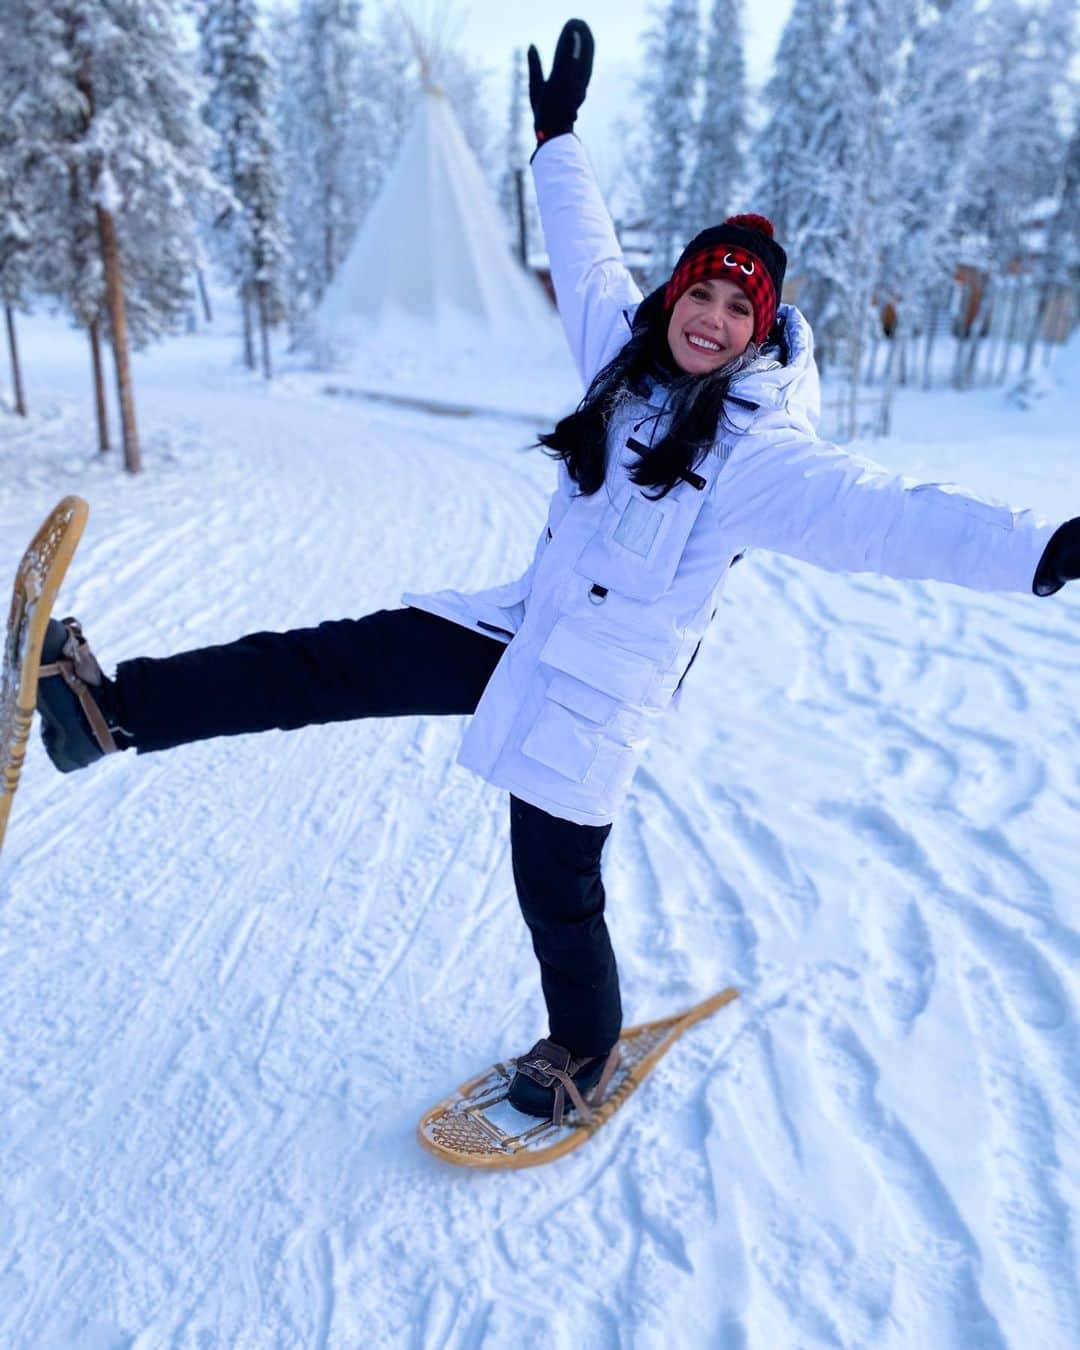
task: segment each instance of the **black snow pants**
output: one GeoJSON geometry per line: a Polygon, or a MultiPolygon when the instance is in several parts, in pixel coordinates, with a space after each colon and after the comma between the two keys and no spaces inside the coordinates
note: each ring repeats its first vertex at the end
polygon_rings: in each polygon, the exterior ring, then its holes
{"type": "MultiPolygon", "coordinates": [[[[417,609],[397,609],[283,633],[258,632],[229,644],[191,651],[163,659],[141,658],[122,663],[116,673],[122,720],[141,754],[203,739],[362,718],[472,713],[503,651],[502,642],[417,609]]],[[[512,867],[517,894],[539,963],[552,1040],[581,1056],[604,1054],[619,1036],[621,1011],[617,969],[604,916],[605,894],[601,876],[601,854],[611,827],[567,822],[511,795],[510,818],[512,867]]]]}

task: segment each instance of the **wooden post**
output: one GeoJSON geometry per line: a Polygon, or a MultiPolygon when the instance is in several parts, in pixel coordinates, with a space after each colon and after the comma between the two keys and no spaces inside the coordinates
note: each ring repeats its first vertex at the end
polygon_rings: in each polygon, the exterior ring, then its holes
{"type": "Polygon", "coordinates": [[[99,452],[104,453],[110,450],[110,440],[103,368],[101,356],[100,328],[96,319],[90,325],[88,330],[91,349],[95,403],[99,440],[99,452]]]}
{"type": "Polygon", "coordinates": [[[122,271],[114,220],[111,213],[99,204],[96,209],[104,263],[106,298],[110,318],[124,453],[124,468],[131,473],[139,472],[142,466],[137,431],[129,358],[122,271]]]}
{"type": "Polygon", "coordinates": [[[27,412],[17,345],[13,307],[9,304],[5,304],[5,313],[16,413],[26,418],[27,412]]]}

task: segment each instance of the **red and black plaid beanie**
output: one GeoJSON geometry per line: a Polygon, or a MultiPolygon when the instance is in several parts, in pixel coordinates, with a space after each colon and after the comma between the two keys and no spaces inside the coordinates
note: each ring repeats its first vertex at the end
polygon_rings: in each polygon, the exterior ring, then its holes
{"type": "Polygon", "coordinates": [[[680,297],[690,286],[705,280],[728,280],[740,286],[751,302],[755,318],[753,340],[758,346],[764,341],[775,321],[786,269],[786,253],[773,237],[773,224],[763,216],[747,214],[734,216],[698,234],[685,248],[664,290],[664,310],[669,314],[680,297]]]}

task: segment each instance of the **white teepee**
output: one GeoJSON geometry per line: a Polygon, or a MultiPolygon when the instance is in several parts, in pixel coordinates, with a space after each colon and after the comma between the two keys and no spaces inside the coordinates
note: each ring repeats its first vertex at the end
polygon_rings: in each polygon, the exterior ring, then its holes
{"type": "Polygon", "coordinates": [[[526,273],[510,251],[506,228],[476,159],[467,144],[445,96],[429,83],[423,93],[397,160],[317,313],[319,331],[335,345],[385,336],[401,342],[403,335],[414,331],[418,343],[484,340],[521,346],[553,323],[553,310],[537,280],[526,273]]]}

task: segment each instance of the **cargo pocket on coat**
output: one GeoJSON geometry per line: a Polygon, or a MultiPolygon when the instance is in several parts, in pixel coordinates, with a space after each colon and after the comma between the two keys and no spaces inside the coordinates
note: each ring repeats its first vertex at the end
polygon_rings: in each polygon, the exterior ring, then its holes
{"type": "Polygon", "coordinates": [[[632,755],[632,747],[620,744],[604,732],[623,705],[640,703],[656,674],[652,662],[632,652],[591,641],[559,621],[550,634],[539,655],[539,662],[552,670],[541,710],[521,745],[521,752],[570,780],[585,783],[600,754],[599,770],[607,773],[612,761],[632,755]]]}

